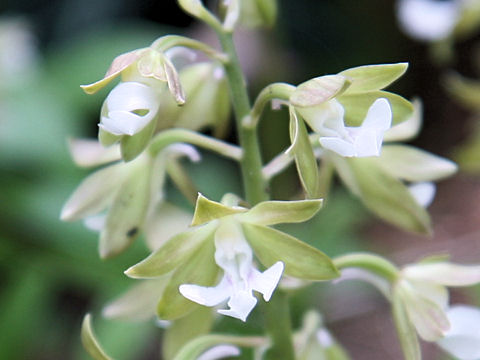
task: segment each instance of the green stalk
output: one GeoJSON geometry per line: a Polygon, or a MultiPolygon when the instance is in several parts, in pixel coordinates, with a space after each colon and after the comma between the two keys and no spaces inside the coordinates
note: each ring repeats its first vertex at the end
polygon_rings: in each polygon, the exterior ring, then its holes
{"type": "Polygon", "coordinates": [[[374,254],[366,253],[353,253],[337,257],[333,260],[334,264],[339,270],[347,268],[362,268],[382,277],[391,283],[395,282],[399,274],[399,270],[394,264],[382,257],[374,254]]]}
{"type": "MultiPolygon", "coordinates": [[[[268,200],[269,196],[266,190],[266,183],[262,173],[262,163],[256,125],[252,127],[250,123],[251,107],[246,87],[246,83],[240,65],[231,33],[224,31],[217,31],[223,51],[229,56],[229,62],[224,64],[234,111],[239,142],[244,154],[240,163],[246,199],[252,206],[262,201],[268,200]]],[[[288,299],[278,288],[269,303],[262,302],[265,321],[266,330],[271,339],[272,344],[267,354],[267,359],[272,359],[294,360],[294,353],[288,299]]]]}
{"type": "Polygon", "coordinates": [[[240,146],[243,150],[243,157],[240,163],[244,186],[246,199],[252,206],[260,202],[268,199],[268,195],[266,191],[266,184],[262,175],[262,163],[256,127],[247,127],[242,124],[250,118],[251,107],[250,102],[246,88],[246,83],[239,62],[232,36],[232,34],[224,32],[218,32],[219,39],[224,52],[229,58],[229,62],[224,65],[225,70],[227,77],[236,121],[236,125],[240,146]]]}

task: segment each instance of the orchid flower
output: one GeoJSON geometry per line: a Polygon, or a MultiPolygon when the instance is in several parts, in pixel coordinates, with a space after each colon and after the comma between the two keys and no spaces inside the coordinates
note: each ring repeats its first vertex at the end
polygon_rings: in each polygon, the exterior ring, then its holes
{"type": "Polygon", "coordinates": [[[277,262],[261,274],[253,265],[253,253],[244,236],[238,223],[225,221],[218,228],[215,234],[215,261],[224,271],[224,275],[217,287],[204,287],[196,285],[186,284],[180,286],[179,290],[181,294],[190,300],[206,306],[215,306],[228,299],[229,310],[217,310],[221,314],[231,316],[244,321],[257,303],[257,299],[253,295],[253,290],[261,293],[265,301],[269,301],[279,281],[284,269],[284,263],[277,262]]]}
{"type": "Polygon", "coordinates": [[[378,156],[380,155],[384,132],[389,129],[392,121],[392,113],[391,108],[387,99],[381,98],[374,101],[360,127],[347,127],[343,126],[343,111],[337,110],[339,117],[333,120],[334,123],[332,127],[326,120],[324,123],[324,127],[320,132],[321,135],[325,134],[327,136],[321,136],[319,140],[321,145],[325,148],[338,154],[345,157],[361,157],[378,156]]]}
{"type": "MultiPolygon", "coordinates": [[[[61,212],[61,219],[65,221],[72,221],[84,219],[86,226],[93,230],[100,232],[100,253],[102,257],[108,257],[117,254],[129,245],[137,236],[142,228],[146,227],[147,235],[147,242],[153,251],[165,240],[165,236],[172,235],[171,226],[166,225],[169,217],[163,219],[161,215],[166,212],[172,212],[173,205],[165,204],[162,190],[166,175],[166,162],[171,160],[172,155],[179,154],[187,155],[193,161],[199,161],[199,154],[192,146],[181,144],[175,144],[166,148],[155,158],[145,153],[128,163],[116,162],[98,170],[87,177],[78,187],[66,202],[61,212]],[[162,221],[162,233],[158,232],[158,221],[162,221]]],[[[71,152],[78,165],[88,167],[106,164],[120,159],[119,146],[113,146],[105,149],[93,140],[73,140],[71,144],[71,152]]],[[[188,226],[186,217],[181,210],[175,208],[172,214],[183,215],[177,218],[175,231],[180,232],[188,226]]]]}
{"type": "Polygon", "coordinates": [[[407,315],[408,319],[415,328],[421,338],[427,341],[436,341],[446,336],[451,330],[451,326],[448,315],[448,286],[467,286],[474,285],[480,282],[480,266],[467,266],[444,262],[426,262],[405,266],[401,272],[401,276],[394,288],[394,297],[398,297],[402,304],[407,315]]]}
{"type": "Polygon", "coordinates": [[[240,199],[232,194],[226,194],[221,203],[210,200],[199,194],[192,223],[192,228],[171,238],[146,259],[128,269],[125,273],[132,278],[153,278],[171,273],[171,279],[157,307],[159,317],[169,320],[174,320],[189,313],[199,304],[205,306],[216,306],[227,300],[227,308],[219,309],[219,313],[245,321],[257,302],[252,291],[261,293],[265,301],[269,301],[283,274],[297,278],[316,281],[329,280],[338,276],[338,272],[328,257],[317,249],[291,236],[268,226],[283,223],[297,223],[311,218],[321,207],[322,200],[282,201],[269,201],[261,202],[250,209],[238,205],[240,199]],[[254,254],[261,264],[267,268],[263,273],[258,270],[254,262],[254,254]],[[218,273],[223,275],[218,283],[218,273]]]}

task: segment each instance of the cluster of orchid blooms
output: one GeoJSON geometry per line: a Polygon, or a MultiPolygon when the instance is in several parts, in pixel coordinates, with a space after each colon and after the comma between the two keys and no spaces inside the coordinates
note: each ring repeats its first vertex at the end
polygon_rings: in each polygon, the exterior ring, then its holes
{"type": "MultiPolygon", "coordinates": [[[[435,341],[445,350],[462,359],[480,359],[480,310],[462,305],[449,305],[447,287],[475,285],[480,282],[480,266],[455,265],[444,258],[428,258],[400,269],[379,255],[354,253],[331,259],[324,253],[299,239],[271,227],[277,224],[306,222],[320,210],[334,174],[377,216],[406,230],[428,234],[431,228],[427,207],[434,198],[434,182],[456,173],[456,164],[401,142],[415,137],[421,126],[422,111],[419,99],[411,102],[396,94],[382,90],[406,72],[406,63],[363,66],[311,79],[297,86],[281,83],[271,84],[260,93],[247,115],[237,120],[237,127],[254,133],[265,106],[270,102],[275,109],[284,106],[289,109],[291,146],[261,168],[258,176],[263,184],[295,162],[306,199],[291,201],[254,200],[227,193],[218,203],[198,193],[193,215],[168,201],[164,188],[167,175],[188,199],[192,199],[194,187],[180,160],[183,156],[197,163],[201,158],[196,146],[242,163],[250,149],[221,141],[230,117],[230,103],[235,95],[234,54],[225,47],[220,52],[200,42],[179,36],[164,36],[148,47],[115,57],[103,80],[81,87],[88,93],[94,93],[118,76],[122,79],[108,94],[101,111],[98,141],[83,139],[69,142],[73,158],[79,166],[90,167],[106,165],[86,178],[66,202],[60,217],[68,221],[84,219],[86,226],[100,233],[100,256],[107,258],[125,250],[139,234],[144,234],[152,255],[125,271],[130,278],[144,279],[124,296],[104,308],[105,316],[149,319],[155,315],[174,324],[207,307],[218,307],[217,313],[246,321],[259,300],[253,293],[260,293],[266,303],[290,279],[302,279],[302,284],[337,279],[370,280],[390,301],[405,359],[421,359],[418,337],[426,341],[435,341]],[[203,53],[211,60],[195,63],[194,51],[203,53]],[[214,138],[197,132],[206,128],[213,129],[214,138]]],[[[256,347],[258,357],[276,341],[268,338],[203,335],[184,344],[171,358],[180,359],[210,359],[239,355],[238,346],[256,347]]],[[[317,312],[306,313],[303,327],[294,334],[292,341],[296,359],[347,359],[348,355],[324,327],[317,312]]],[[[240,10],[243,0],[226,2],[223,22],[196,1],[179,1],[184,10],[209,24],[225,39],[241,21],[240,10]]],[[[82,334],[85,346],[91,355],[98,359],[108,358],[92,335],[89,315],[85,320],[82,334]]]]}

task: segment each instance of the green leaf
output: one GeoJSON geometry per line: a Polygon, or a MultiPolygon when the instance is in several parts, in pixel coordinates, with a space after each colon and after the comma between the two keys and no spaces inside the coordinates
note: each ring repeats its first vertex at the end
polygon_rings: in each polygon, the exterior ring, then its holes
{"type": "Polygon", "coordinates": [[[150,278],[159,276],[167,273],[173,270],[188,260],[192,255],[198,251],[202,244],[213,239],[213,235],[218,224],[211,223],[179,234],[171,238],[162,246],[141,262],[129,268],[125,273],[128,276],[134,278],[150,278]]]}
{"type": "Polygon", "coordinates": [[[368,65],[352,68],[341,72],[337,75],[341,75],[347,78],[352,83],[345,92],[349,94],[383,89],[403,75],[408,67],[408,63],[397,63],[393,64],[368,65]]]}
{"type": "Polygon", "coordinates": [[[392,310],[394,321],[396,328],[397,332],[403,352],[405,360],[420,360],[422,359],[419,341],[417,336],[416,331],[413,325],[408,318],[404,305],[401,299],[398,294],[394,294],[392,302],[392,310]]]}
{"type": "Polygon", "coordinates": [[[285,265],[285,274],[291,276],[302,279],[313,280],[329,280],[338,277],[339,273],[328,256],[317,249],[283,232],[263,226],[245,223],[241,225],[248,241],[253,248],[256,255],[260,261],[265,267],[269,267],[278,261],[282,261],[285,265]]]}
{"type": "Polygon", "coordinates": [[[132,160],[136,158],[148,145],[156,127],[156,123],[155,118],[140,131],[136,134],[131,136],[127,135],[123,136],[120,141],[121,153],[123,160],[127,162],[132,160]]]}
{"type": "Polygon", "coordinates": [[[383,145],[381,156],[378,158],[380,165],[384,171],[394,177],[412,182],[432,181],[442,179],[453,175],[457,170],[457,165],[453,162],[447,159],[434,155],[422,150],[406,145],[383,145]]]}
{"type": "Polygon", "coordinates": [[[185,261],[183,265],[177,268],[173,274],[171,280],[167,286],[161,299],[157,307],[157,313],[160,318],[166,320],[174,320],[186,315],[190,312],[202,305],[200,305],[189,300],[182,296],[178,290],[180,285],[185,284],[194,284],[202,286],[213,286],[216,280],[219,269],[214,260],[214,254],[215,250],[213,241],[207,241],[185,261]]]}
{"type": "Polygon", "coordinates": [[[229,344],[244,347],[260,347],[266,345],[266,339],[258,337],[244,337],[212,334],[199,337],[186,344],[175,357],[174,360],[195,360],[204,352],[210,348],[222,344],[229,344]]]}
{"type": "Polygon", "coordinates": [[[112,360],[112,358],[107,355],[101,347],[97,340],[92,328],[91,323],[91,315],[87,314],[84,318],[82,325],[81,334],[82,343],[87,352],[96,360],[112,360]]]}
{"type": "Polygon", "coordinates": [[[151,180],[150,167],[150,162],[147,158],[143,158],[130,166],[128,176],[122,184],[115,197],[106,217],[105,224],[101,232],[100,237],[99,251],[102,258],[107,258],[115,255],[119,253],[129,246],[138,235],[145,219],[150,199],[150,188],[151,180]]]}
{"type": "Polygon", "coordinates": [[[336,99],[345,107],[345,121],[348,126],[360,126],[364,119],[371,105],[379,98],[386,98],[391,106],[393,115],[392,125],[398,124],[408,119],[413,115],[414,109],[412,103],[400,96],[386,91],[372,91],[359,94],[343,94],[336,99]]]}
{"type": "Polygon", "coordinates": [[[172,360],[180,349],[188,342],[200,336],[208,333],[212,327],[214,318],[213,315],[213,311],[211,308],[202,306],[197,309],[186,316],[173,322],[167,329],[164,334],[162,345],[162,352],[164,360],[172,360]]]}
{"type": "Polygon", "coordinates": [[[319,105],[331,99],[345,91],[345,90],[350,84],[348,80],[344,76],[338,75],[327,75],[320,77],[314,78],[299,85],[294,91],[290,97],[290,102],[293,106],[300,107],[310,107],[319,105]]]}
{"type": "Polygon", "coordinates": [[[259,203],[247,212],[236,217],[239,221],[251,223],[258,225],[273,225],[283,223],[295,223],[307,221],[319,211],[323,203],[323,199],[319,199],[315,200],[285,201],[268,201],[259,203]]]}
{"type": "Polygon", "coordinates": [[[298,117],[293,107],[290,107],[290,135],[292,146],[290,151],[294,154],[296,166],[302,185],[306,192],[309,198],[317,198],[319,189],[318,168],[312,145],[311,145],[307,130],[303,120],[298,117]]]}
{"type": "Polygon", "coordinates": [[[379,166],[376,158],[354,158],[346,160],[354,176],[359,190],[358,194],[365,206],[378,216],[388,222],[407,230],[418,233],[427,234],[431,234],[431,222],[428,212],[416,202],[406,186],[399,180],[395,178],[386,172],[379,166]]]}
{"type": "Polygon", "coordinates": [[[194,214],[192,222],[192,226],[200,225],[225,216],[246,212],[247,209],[239,207],[229,207],[217,202],[208,199],[199,193],[197,200],[194,214]]]}

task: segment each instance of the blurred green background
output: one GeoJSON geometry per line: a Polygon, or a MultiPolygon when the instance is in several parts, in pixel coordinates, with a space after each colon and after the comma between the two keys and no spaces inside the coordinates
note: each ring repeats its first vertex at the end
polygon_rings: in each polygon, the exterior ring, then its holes
{"type": "MultiPolygon", "coordinates": [[[[0,185],[0,359],[87,359],[79,340],[81,319],[89,310],[95,314],[95,329],[106,349],[118,359],[151,359],[160,357],[159,338],[161,331],[153,322],[144,324],[102,320],[99,314],[102,306],[133,283],[122,274],[124,270],[149,254],[141,239],[125,253],[112,260],[102,261],[98,258],[96,234],[88,230],[80,223],[61,223],[59,213],[63,203],[88,171],[76,168],[70,159],[66,145],[67,137],[95,137],[99,111],[107,89],[94,96],[84,95],[78,86],[101,78],[114,56],[129,50],[146,46],[159,36],[169,33],[184,34],[210,42],[213,35],[181,13],[173,0],[86,0],[3,0],[0,4],[0,185]]],[[[425,102],[425,128],[415,144],[445,156],[469,133],[468,112],[449,99],[441,84],[441,75],[445,69],[432,63],[427,46],[413,42],[400,32],[395,20],[394,1],[359,0],[316,1],[312,0],[284,1],[280,2],[278,23],[273,31],[242,31],[237,41],[253,95],[270,81],[284,81],[296,84],[315,76],[337,72],[349,67],[366,64],[409,61],[410,69],[406,76],[394,85],[394,90],[406,97],[420,96],[425,102]]],[[[464,177],[440,187],[437,203],[433,208],[434,220],[441,224],[434,240],[415,237],[375,222],[358,202],[340,188],[335,190],[325,210],[305,226],[292,226],[285,229],[332,255],[357,250],[370,250],[388,254],[401,263],[412,261],[431,251],[454,250],[454,261],[477,261],[480,247],[476,234],[480,230],[475,223],[479,210],[474,201],[480,194],[478,179],[464,177]],[[454,244],[456,238],[462,238],[462,245],[454,244]]],[[[299,325],[302,309],[314,306],[325,309],[327,321],[355,359],[399,359],[398,350],[386,302],[363,285],[345,284],[335,288],[327,285],[308,289],[295,297],[293,310],[294,324],[299,325]],[[364,321],[370,321],[369,331],[364,329],[364,321]],[[385,336],[385,340],[378,340],[379,333],[385,336]]],[[[200,190],[217,201],[225,191],[239,191],[233,164],[205,154],[202,165],[188,165],[200,190]],[[226,171],[229,176],[209,178],[220,171],[226,171]]],[[[266,159],[287,147],[287,116],[274,120],[270,113],[261,130],[266,159]]],[[[476,64],[471,52],[477,36],[456,45],[456,58],[452,66],[466,76],[475,76],[476,64]]],[[[295,195],[299,189],[296,178],[291,170],[273,182],[274,197],[283,198],[295,195]]],[[[226,320],[218,328],[229,331],[246,331],[238,322],[226,320]]],[[[473,301],[474,293],[454,294],[454,299],[473,301]]],[[[440,355],[428,346],[425,359],[437,359],[440,355]]],[[[258,331],[259,323],[254,320],[248,329],[258,331]]]]}

